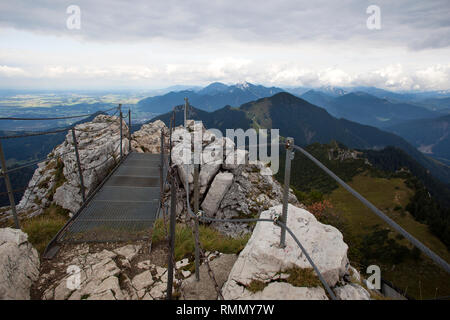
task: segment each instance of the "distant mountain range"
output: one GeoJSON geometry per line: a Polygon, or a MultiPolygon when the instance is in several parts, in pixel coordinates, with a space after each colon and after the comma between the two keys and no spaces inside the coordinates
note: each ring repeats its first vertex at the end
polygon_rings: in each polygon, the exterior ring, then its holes
{"type": "MultiPolygon", "coordinates": [[[[302,99],[285,92],[281,92],[270,97],[261,99],[241,105],[238,109],[227,106],[213,112],[206,112],[193,107],[189,118],[203,121],[207,128],[216,128],[224,131],[228,128],[238,128],[247,129],[252,127],[261,128],[280,128],[280,135],[286,137],[290,136],[294,138],[296,144],[303,146],[316,142],[323,143],[328,143],[333,140],[343,143],[351,148],[366,149],[374,149],[378,150],[388,146],[394,146],[402,149],[443,182],[450,184],[450,168],[424,155],[402,138],[392,133],[386,132],[371,126],[364,125],[344,119],[338,119],[332,116],[324,109],[316,106],[302,99]]],[[[176,114],[176,125],[182,124],[183,119],[182,108],[180,107],[176,114]]],[[[151,120],[159,119],[168,124],[171,114],[167,113],[151,120]]]]}
{"type": "Polygon", "coordinates": [[[320,91],[310,90],[300,97],[310,102],[326,109],[329,113],[338,118],[343,118],[363,124],[384,128],[404,121],[411,120],[438,117],[439,114],[423,107],[403,102],[392,102],[386,99],[377,97],[364,92],[352,92],[334,97],[320,91]]]}
{"type": "Polygon", "coordinates": [[[137,107],[141,112],[164,113],[170,111],[173,107],[177,105],[187,97],[190,103],[200,109],[208,111],[213,111],[221,108],[227,105],[235,106],[239,106],[244,103],[261,98],[270,96],[283,91],[283,89],[274,87],[265,87],[261,85],[256,85],[246,82],[229,86],[219,82],[215,82],[200,90],[196,91],[192,90],[172,91],[163,95],[146,98],[138,102],[137,107]]]}
{"type": "Polygon", "coordinates": [[[137,103],[136,111],[147,114],[159,114],[167,112],[184,100],[184,98],[188,98],[190,103],[200,109],[207,111],[215,111],[227,105],[237,107],[245,103],[276,94],[282,92],[288,92],[316,105],[324,108],[335,117],[342,118],[381,128],[389,127],[394,124],[409,120],[437,117],[441,115],[450,113],[450,92],[443,91],[439,92],[411,92],[399,93],[373,87],[359,87],[343,88],[328,86],[313,89],[305,87],[289,88],[284,89],[277,87],[267,87],[246,82],[232,85],[227,85],[219,82],[215,82],[203,88],[192,86],[176,86],[163,90],[164,94],[152,96],[141,100],[137,103]],[[171,92],[164,92],[171,88],[171,92]]]}
{"type": "Polygon", "coordinates": [[[440,160],[450,164],[450,115],[444,116],[432,119],[422,119],[406,122],[387,128],[390,131],[401,136],[424,153],[432,155],[440,160]]]}

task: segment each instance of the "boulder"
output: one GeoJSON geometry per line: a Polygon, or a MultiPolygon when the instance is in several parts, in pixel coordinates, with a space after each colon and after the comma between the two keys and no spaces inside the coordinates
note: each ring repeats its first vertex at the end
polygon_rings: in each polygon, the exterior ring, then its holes
{"type": "Polygon", "coordinates": [[[28,235],[19,230],[8,228],[2,228],[0,231],[0,300],[26,300],[30,299],[30,289],[34,281],[38,279],[40,266],[39,257],[37,252],[28,241],[28,235]]]}
{"type": "Polygon", "coordinates": [[[370,300],[370,296],[369,292],[359,285],[354,283],[351,283],[344,286],[335,288],[334,291],[337,297],[341,300],[370,300]]]}
{"type": "MultiPolygon", "coordinates": [[[[253,280],[271,282],[278,273],[294,267],[303,268],[312,268],[305,256],[292,237],[287,232],[286,239],[286,248],[279,248],[281,228],[269,222],[258,222],[249,241],[237,260],[223,289],[224,296],[228,299],[238,299],[243,295],[248,296],[248,290],[244,288],[253,280]]],[[[348,265],[347,253],[348,247],[344,242],[342,234],[334,227],[320,223],[312,214],[302,209],[289,204],[287,225],[302,244],[320,271],[325,280],[330,286],[334,286],[346,273],[348,265]]],[[[271,219],[282,213],[282,204],[261,213],[260,218],[271,219]]]]}
{"type": "Polygon", "coordinates": [[[191,152],[190,154],[191,147],[189,143],[182,142],[177,144],[173,147],[171,156],[173,164],[177,166],[178,174],[184,186],[186,186],[186,183],[193,184],[193,166],[188,164],[192,163],[191,162],[191,152]]]}
{"type": "Polygon", "coordinates": [[[242,291],[242,294],[236,299],[239,300],[307,300],[329,300],[323,288],[319,287],[310,288],[304,287],[296,287],[284,282],[272,282],[267,285],[263,290],[255,293],[251,293],[250,291],[246,290],[242,287],[236,289],[242,291]]]}
{"type": "Polygon", "coordinates": [[[227,192],[233,181],[233,174],[228,172],[224,172],[222,173],[218,173],[215,178],[204,200],[201,205],[202,209],[205,211],[206,215],[211,217],[215,215],[226,192],[227,192]]]}

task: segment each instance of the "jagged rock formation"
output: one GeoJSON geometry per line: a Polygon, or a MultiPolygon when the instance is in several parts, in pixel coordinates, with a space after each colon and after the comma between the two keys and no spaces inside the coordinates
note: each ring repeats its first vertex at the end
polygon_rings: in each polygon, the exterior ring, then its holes
{"type": "MultiPolygon", "coordinates": [[[[281,299],[285,298],[304,299],[327,299],[324,289],[320,287],[309,288],[303,287],[296,287],[286,281],[286,276],[292,268],[312,268],[302,252],[291,236],[287,233],[285,249],[279,247],[281,228],[268,222],[258,222],[250,239],[232,269],[228,278],[222,290],[225,299],[281,299]],[[253,280],[264,283],[265,287],[256,293],[248,289],[253,280]]],[[[302,209],[289,204],[288,211],[288,226],[298,238],[320,271],[325,280],[330,287],[336,286],[348,273],[349,264],[347,257],[348,246],[344,243],[342,234],[334,227],[320,223],[312,214],[302,209]]],[[[283,206],[279,205],[261,213],[261,218],[271,219],[281,214],[283,206]]],[[[353,298],[358,296],[354,287],[342,287],[340,293],[342,298],[353,298]]],[[[358,291],[365,290],[358,287],[358,291]]]]}
{"type": "MultiPolygon", "coordinates": [[[[48,156],[48,160],[39,163],[17,208],[18,213],[23,216],[30,217],[41,214],[46,208],[52,204],[58,205],[73,214],[80,208],[82,201],[80,182],[73,142],[72,132],[68,132],[64,142],[56,147],[48,156]]],[[[119,160],[120,154],[120,121],[118,116],[99,115],[91,122],[80,124],[75,127],[84,182],[86,195],[98,185],[119,160]]],[[[123,120],[123,136],[122,147],[125,155],[129,149],[128,128],[123,120]]],[[[4,214],[9,215],[10,211],[4,214]]]]}
{"type": "MultiPolygon", "coordinates": [[[[181,182],[185,187],[189,182],[189,190],[193,194],[193,165],[185,166],[184,150],[194,150],[194,146],[201,146],[201,153],[199,177],[200,187],[200,198],[201,208],[207,216],[223,219],[231,219],[241,217],[256,217],[262,211],[281,203],[282,199],[282,187],[269,172],[270,168],[260,161],[249,163],[247,151],[235,149],[235,144],[228,138],[216,136],[213,132],[204,128],[201,122],[196,122],[189,120],[187,130],[190,135],[190,139],[185,138],[186,130],[182,127],[176,128],[173,133],[173,142],[172,161],[176,165],[181,182]]],[[[247,224],[223,223],[212,223],[214,227],[223,233],[234,237],[251,232],[251,227],[247,224]]],[[[180,191],[178,199],[182,197],[177,207],[177,213],[185,212],[185,195],[180,191]]],[[[294,194],[290,191],[289,202],[300,206],[294,194]]]]}
{"type": "Polygon", "coordinates": [[[0,230],[0,300],[4,300],[8,299],[15,300],[25,300],[30,299],[30,288],[33,282],[37,280],[39,275],[39,257],[37,252],[28,241],[28,235],[19,230],[8,228],[4,228],[0,230]]]}
{"type": "Polygon", "coordinates": [[[131,142],[132,150],[136,152],[142,153],[146,152],[151,153],[155,153],[157,154],[161,152],[161,131],[163,131],[165,138],[166,147],[169,141],[168,136],[168,129],[162,121],[158,120],[156,121],[142,125],[141,129],[132,134],[132,140],[131,142]]]}

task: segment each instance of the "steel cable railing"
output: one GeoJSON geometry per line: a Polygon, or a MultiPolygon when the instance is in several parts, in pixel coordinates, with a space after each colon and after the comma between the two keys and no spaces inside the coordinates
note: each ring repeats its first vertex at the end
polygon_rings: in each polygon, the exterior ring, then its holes
{"type": "MultiPolygon", "coordinates": [[[[50,134],[55,134],[69,131],[70,130],[76,128],[74,127],[76,126],[72,125],[71,126],[59,129],[57,129],[49,131],[41,131],[21,134],[19,135],[12,135],[0,136],[0,140],[22,138],[38,136],[50,134]]],[[[93,115],[96,113],[92,114],[91,114],[79,116],[72,116],[56,118],[0,118],[0,120],[37,120],[41,121],[48,120],[63,119],[67,119],[83,117],[88,117],[93,115]]],[[[100,112],[108,112],[113,110],[116,109],[118,110],[118,106],[114,108],[110,109],[100,112]]],[[[78,131],[83,131],[80,129],[74,129],[78,131]]],[[[117,110],[113,115],[117,114],[117,110]]]]}
{"type": "MultiPolygon", "coordinates": [[[[70,116],[59,117],[39,118],[28,118],[8,117],[0,117],[0,120],[11,120],[30,121],[37,121],[56,120],[61,120],[79,118],[87,117],[91,116],[96,113],[87,114],[70,116]]],[[[98,111],[95,113],[102,112],[108,112],[116,109],[119,107],[113,107],[113,108],[105,110],[98,111]]]]}
{"type": "MultiPolygon", "coordinates": [[[[185,182],[184,186],[186,197],[186,209],[189,216],[198,224],[199,220],[206,222],[229,223],[238,223],[261,222],[271,222],[283,229],[287,230],[301,250],[313,268],[330,297],[334,300],[338,300],[337,296],[334,293],[307,252],[293,232],[286,225],[286,224],[276,218],[272,220],[270,219],[253,218],[243,219],[218,219],[204,216],[200,210],[197,214],[193,212],[190,203],[189,178],[189,164],[185,164],[185,182]]],[[[186,129],[187,116],[187,112],[185,111],[185,119],[184,123],[186,129]]],[[[167,296],[171,296],[171,288],[168,287],[167,296]]],[[[171,215],[175,215],[175,208],[171,208],[171,215]]],[[[195,243],[196,247],[200,243],[198,239],[196,239],[195,243]]],[[[174,177],[172,177],[172,188],[174,188],[174,177]]],[[[186,98],[185,109],[187,109],[188,102],[186,98]]],[[[196,261],[196,270],[199,265],[199,261],[196,261]]],[[[170,145],[172,148],[172,141],[170,141],[170,145]]],[[[177,194],[172,191],[172,195],[177,194]]],[[[174,254],[172,251],[169,256],[174,254]]],[[[219,297],[222,295],[218,292],[219,297]]],[[[172,139],[171,134],[169,139],[172,139]]],[[[172,237],[174,237],[173,233],[172,237]]]]}
{"type": "MultiPolygon", "coordinates": [[[[320,272],[318,268],[310,257],[306,249],[302,246],[300,242],[293,232],[283,223],[276,218],[272,220],[270,219],[253,218],[243,219],[219,219],[207,217],[203,216],[200,211],[196,216],[190,207],[189,192],[189,187],[186,188],[186,198],[187,210],[189,214],[192,218],[201,220],[206,222],[227,223],[239,223],[262,222],[269,222],[273,223],[278,226],[287,230],[301,250],[315,271],[319,279],[329,295],[334,300],[338,300],[338,299],[325,280],[320,272]]],[[[188,186],[189,184],[185,184],[188,186]]]]}
{"type": "MultiPolygon", "coordinates": [[[[43,175],[41,174],[34,186],[28,186],[25,188],[16,190],[12,190],[9,174],[28,167],[34,166],[43,161],[50,161],[57,158],[60,158],[75,151],[83,197],[83,202],[85,200],[83,176],[83,171],[92,170],[104,164],[111,159],[111,155],[107,157],[107,159],[100,164],[89,168],[82,168],[79,157],[78,150],[78,144],[76,140],[75,132],[87,132],[87,133],[103,131],[119,121],[119,127],[121,135],[119,140],[119,144],[113,151],[114,154],[120,146],[122,158],[122,147],[123,143],[122,126],[123,116],[121,108],[121,104],[120,106],[109,109],[100,112],[108,112],[113,110],[117,111],[110,117],[114,117],[119,111],[121,116],[117,119],[114,119],[107,125],[101,128],[95,129],[80,129],[73,125],[65,128],[41,132],[34,132],[17,135],[9,135],[0,137],[0,157],[2,170],[1,171],[2,175],[5,179],[7,190],[10,202],[10,208],[12,209],[15,222],[16,228],[20,228],[14,197],[14,193],[23,191],[30,190],[24,206],[28,204],[29,198],[36,187],[41,184],[43,175]],[[47,157],[38,161],[33,161],[24,165],[19,166],[15,168],[8,169],[6,163],[1,142],[2,139],[10,139],[30,137],[66,132],[72,129],[73,144],[74,148],[67,152],[50,157],[47,157]]],[[[93,114],[88,114],[62,117],[42,118],[15,118],[17,117],[0,118],[0,120],[25,120],[29,121],[36,120],[57,120],[78,118],[87,117],[94,115],[99,112],[93,114]]],[[[75,173],[77,171],[75,170],[69,174],[75,173]]]]}
{"type": "Polygon", "coordinates": [[[292,147],[300,152],[312,161],[326,173],[342,186],[379,217],[383,220],[398,232],[402,235],[416,247],[446,271],[450,274],[450,265],[444,260],[421,242],[409,233],[394,221],[382,212],[370,202],[352,188],[330,170],[314,157],[305,150],[299,146],[293,145],[292,147]]]}
{"type": "MultiPolygon", "coordinates": [[[[190,196],[188,175],[190,171],[190,164],[184,164],[185,177],[186,207],[187,212],[191,218],[198,222],[200,220],[205,222],[228,223],[270,222],[273,222],[281,228],[281,245],[284,245],[284,235],[286,230],[294,240],[305,255],[310,264],[311,264],[328,293],[333,299],[337,299],[333,292],[324,280],[320,272],[307,252],[293,232],[286,224],[287,218],[287,203],[289,188],[290,166],[291,156],[293,156],[292,149],[298,150],[317,165],[366,206],[373,212],[408,240],[416,247],[446,271],[450,273],[450,268],[449,264],[430,249],[410,234],[366,199],[348,185],[319,161],[301,147],[294,145],[292,138],[287,138],[286,148],[289,152],[286,156],[287,165],[285,169],[287,178],[285,185],[283,197],[283,212],[280,218],[275,220],[254,218],[246,219],[218,219],[204,216],[201,211],[194,213],[190,205],[190,196]]],[[[172,148],[172,138],[170,134],[170,145],[172,148]]],[[[185,110],[188,108],[185,104],[185,110]]],[[[187,116],[187,112],[185,112],[185,117],[187,116]]],[[[186,118],[184,124],[186,125],[186,118]]]]}

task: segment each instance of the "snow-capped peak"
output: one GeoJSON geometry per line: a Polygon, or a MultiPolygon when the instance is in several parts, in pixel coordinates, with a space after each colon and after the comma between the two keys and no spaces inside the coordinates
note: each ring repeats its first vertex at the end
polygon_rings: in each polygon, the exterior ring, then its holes
{"type": "Polygon", "coordinates": [[[248,88],[249,88],[250,85],[251,84],[245,81],[241,82],[240,82],[236,84],[236,87],[241,89],[244,90],[248,88]]]}

